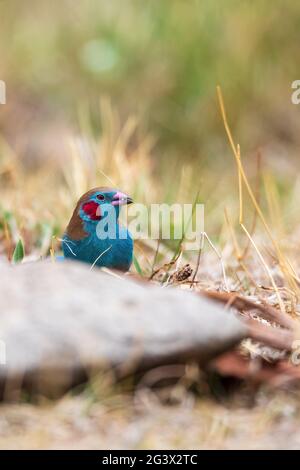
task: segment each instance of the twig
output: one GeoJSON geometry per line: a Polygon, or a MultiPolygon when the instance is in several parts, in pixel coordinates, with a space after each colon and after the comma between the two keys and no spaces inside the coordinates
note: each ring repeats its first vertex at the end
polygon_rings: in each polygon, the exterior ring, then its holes
{"type": "Polygon", "coordinates": [[[291,330],[296,330],[298,327],[298,323],[285,313],[285,314],[273,307],[265,303],[257,303],[240,295],[236,293],[231,293],[212,291],[205,291],[201,290],[200,294],[205,296],[211,299],[222,303],[222,304],[234,306],[237,310],[241,311],[245,311],[254,310],[259,312],[259,316],[269,321],[276,323],[281,326],[291,330]]]}
{"type": "Polygon", "coordinates": [[[250,319],[244,319],[245,324],[247,325],[248,331],[248,336],[252,339],[263,343],[274,348],[283,349],[291,352],[293,343],[295,339],[294,333],[289,330],[277,328],[273,328],[262,324],[254,320],[250,319]]]}
{"type": "Polygon", "coordinates": [[[197,259],[196,266],[191,282],[190,288],[192,288],[194,282],[198,273],[199,268],[201,259],[202,252],[204,244],[204,235],[202,232],[201,234],[198,253],[197,259]]]}
{"type": "Polygon", "coordinates": [[[218,259],[219,258],[222,270],[223,277],[224,281],[225,288],[228,293],[229,291],[229,289],[227,281],[225,269],[222,257],[218,250],[217,249],[211,241],[206,232],[203,232],[203,235],[207,240],[212,249],[214,250],[217,255],[218,259]]]}
{"type": "Polygon", "coordinates": [[[244,255],[245,254],[241,254],[241,250],[239,245],[234,231],[233,226],[230,220],[226,207],[225,207],[224,211],[225,215],[225,219],[227,223],[230,232],[234,247],[235,254],[237,261],[252,283],[257,289],[259,287],[258,286],[254,278],[251,274],[243,261],[244,255]]]}
{"type": "Polygon", "coordinates": [[[150,275],[149,280],[152,280],[155,276],[157,274],[162,270],[168,271],[166,270],[170,269],[170,267],[174,265],[180,256],[181,255],[181,251],[179,251],[174,259],[173,259],[168,263],[166,263],[152,272],[151,277],[150,275]]]}
{"type": "Polygon", "coordinates": [[[268,276],[276,293],[281,311],[284,313],[285,311],[285,307],[281,297],[277,286],[275,282],[272,274],[262,255],[259,250],[253,239],[249,233],[244,225],[245,224],[241,224],[242,229],[243,229],[250,240],[264,268],[265,269],[268,276]]]}
{"type": "Polygon", "coordinates": [[[113,247],[112,246],[111,244],[108,248],[101,253],[100,254],[95,260],[91,266],[90,269],[91,271],[95,265],[100,258],[113,247]]]}
{"type": "MultiPolygon", "coordinates": [[[[260,177],[261,161],[261,153],[259,150],[257,153],[257,163],[256,180],[256,184],[255,197],[259,204],[260,201],[260,180],[259,175],[260,177]]],[[[255,231],[257,220],[257,212],[255,208],[253,218],[252,225],[249,233],[250,233],[252,237],[255,231]]],[[[242,254],[242,258],[243,260],[246,256],[248,252],[250,245],[250,241],[249,238],[242,254]]]]}

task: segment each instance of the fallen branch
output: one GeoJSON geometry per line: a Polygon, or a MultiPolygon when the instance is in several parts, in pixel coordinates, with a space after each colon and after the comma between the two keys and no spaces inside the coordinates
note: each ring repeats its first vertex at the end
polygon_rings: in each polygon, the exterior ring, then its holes
{"type": "Polygon", "coordinates": [[[249,338],[262,343],[273,348],[291,351],[295,336],[294,332],[284,329],[271,327],[263,324],[251,319],[245,319],[245,322],[248,328],[248,334],[249,338]]]}
{"type": "Polygon", "coordinates": [[[247,311],[254,310],[258,312],[261,317],[269,321],[276,323],[281,326],[290,330],[297,330],[299,326],[297,321],[273,307],[264,303],[257,303],[238,294],[234,293],[221,292],[213,291],[204,291],[204,290],[199,293],[211,299],[219,302],[226,305],[235,307],[238,311],[247,311]]]}

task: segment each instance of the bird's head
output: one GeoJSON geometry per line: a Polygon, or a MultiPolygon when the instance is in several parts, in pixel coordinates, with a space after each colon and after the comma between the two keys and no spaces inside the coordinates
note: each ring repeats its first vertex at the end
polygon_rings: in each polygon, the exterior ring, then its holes
{"type": "Polygon", "coordinates": [[[87,225],[95,224],[100,221],[103,216],[113,210],[117,220],[119,216],[120,206],[133,203],[131,198],[119,190],[105,187],[98,187],[90,190],[83,195],[81,197],[78,201],[71,219],[67,228],[67,234],[74,239],[80,239],[86,236],[87,234],[85,229],[87,225]]]}
{"type": "Polygon", "coordinates": [[[125,194],[120,191],[108,188],[95,188],[84,195],[80,198],[79,215],[83,221],[90,222],[99,221],[106,211],[110,210],[113,208],[118,218],[119,214],[120,206],[125,204],[129,204],[133,202],[131,198],[125,194]]]}

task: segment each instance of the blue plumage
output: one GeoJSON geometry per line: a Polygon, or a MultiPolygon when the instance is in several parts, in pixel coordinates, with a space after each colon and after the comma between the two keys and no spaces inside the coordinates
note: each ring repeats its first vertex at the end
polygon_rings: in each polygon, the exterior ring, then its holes
{"type": "Polygon", "coordinates": [[[86,193],[79,199],[63,238],[62,246],[65,257],[102,267],[106,267],[126,271],[129,269],[132,262],[133,250],[133,241],[127,228],[119,225],[119,213],[121,205],[133,202],[129,197],[119,191],[108,188],[94,188],[86,193]]]}

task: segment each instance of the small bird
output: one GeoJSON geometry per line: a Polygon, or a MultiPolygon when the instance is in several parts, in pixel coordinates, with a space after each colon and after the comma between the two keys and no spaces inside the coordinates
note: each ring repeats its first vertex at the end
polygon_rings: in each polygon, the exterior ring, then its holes
{"type": "Polygon", "coordinates": [[[120,206],[126,204],[131,204],[133,201],[130,197],[118,190],[105,187],[98,187],[90,190],[81,196],[77,203],[72,216],[64,234],[62,241],[62,245],[64,257],[85,262],[93,266],[107,267],[123,271],[128,271],[132,263],[133,251],[133,241],[128,229],[118,224],[120,206]]]}

